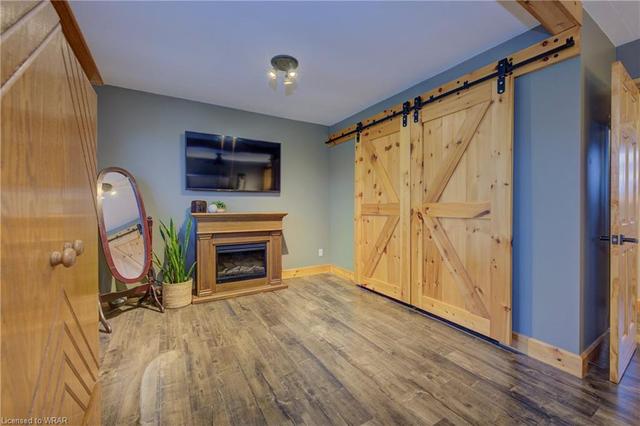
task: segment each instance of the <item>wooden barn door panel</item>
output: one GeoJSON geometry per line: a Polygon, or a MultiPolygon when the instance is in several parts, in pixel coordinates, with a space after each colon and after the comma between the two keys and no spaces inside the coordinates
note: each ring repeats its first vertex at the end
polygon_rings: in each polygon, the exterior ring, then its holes
{"type": "Polygon", "coordinates": [[[617,383],[621,380],[625,370],[636,349],[637,318],[636,305],[638,261],[638,183],[639,179],[638,160],[638,144],[640,128],[640,97],[638,89],[621,63],[617,62],[612,65],[611,148],[611,226],[610,277],[610,380],[617,383]]]}
{"type": "Polygon", "coordinates": [[[356,206],[355,210],[356,216],[356,281],[365,287],[405,302],[409,302],[409,211],[410,207],[409,180],[409,128],[401,126],[400,118],[396,118],[386,123],[376,126],[363,132],[356,146],[356,206]]]}
{"type": "Polygon", "coordinates": [[[505,94],[497,94],[496,81],[491,81],[423,108],[420,122],[411,125],[411,303],[425,310],[507,344],[511,342],[511,211],[513,90],[512,80],[508,78],[505,94]]]}

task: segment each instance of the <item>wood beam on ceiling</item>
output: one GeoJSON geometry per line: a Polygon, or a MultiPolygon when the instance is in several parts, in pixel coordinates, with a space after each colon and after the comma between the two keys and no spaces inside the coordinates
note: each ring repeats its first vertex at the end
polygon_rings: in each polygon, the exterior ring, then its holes
{"type": "Polygon", "coordinates": [[[581,1],[547,0],[517,0],[518,4],[521,6],[539,22],[550,34],[555,35],[574,27],[582,25],[582,5],[581,1]]]}
{"type": "Polygon", "coordinates": [[[63,33],[88,78],[93,85],[103,85],[103,80],[84,37],[82,33],[68,1],[66,0],[52,0],[51,2],[59,16],[63,33]]]}
{"type": "MultiPolygon", "coordinates": [[[[559,34],[550,37],[515,53],[508,57],[514,64],[550,50],[565,43],[568,38],[573,37],[575,44],[564,50],[517,69],[513,73],[514,78],[579,55],[581,47],[581,34],[580,27],[576,26],[559,34]]],[[[443,85],[421,94],[421,99],[426,99],[456,88],[466,81],[472,81],[496,72],[496,61],[462,76],[443,85]]],[[[330,134],[330,139],[336,139],[328,146],[334,146],[348,141],[355,138],[355,135],[348,133],[356,130],[356,123],[330,134]]],[[[392,107],[386,109],[381,112],[361,121],[364,126],[387,115],[402,111],[403,104],[399,103],[392,107]]],[[[461,95],[466,92],[462,91],[455,96],[461,95]]]]}

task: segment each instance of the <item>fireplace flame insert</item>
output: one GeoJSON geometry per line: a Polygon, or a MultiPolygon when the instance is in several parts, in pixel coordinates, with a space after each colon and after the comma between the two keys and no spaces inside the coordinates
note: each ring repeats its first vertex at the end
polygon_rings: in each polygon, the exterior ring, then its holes
{"type": "Polygon", "coordinates": [[[247,244],[228,244],[216,246],[216,284],[222,284],[232,282],[252,279],[263,278],[267,276],[267,262],[266,243],[249,243],[247,244]]]}

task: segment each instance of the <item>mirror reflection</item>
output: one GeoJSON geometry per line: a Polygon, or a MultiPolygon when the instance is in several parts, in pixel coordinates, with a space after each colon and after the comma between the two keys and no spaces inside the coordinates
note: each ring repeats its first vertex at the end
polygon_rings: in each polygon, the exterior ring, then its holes
{"type": "Polygon", "coordinates": [[[98,186],[98,195],[102,204],[102,212],[104,223],[104,228],[108,242],[111,260],[115,268],[124,279],[135,279],[140,277],[144,274],[145,260],[146,256],[145,249],[143,218],[139,208],[134,187],[128,176],[118,172],[106,172],[98,186]]]}

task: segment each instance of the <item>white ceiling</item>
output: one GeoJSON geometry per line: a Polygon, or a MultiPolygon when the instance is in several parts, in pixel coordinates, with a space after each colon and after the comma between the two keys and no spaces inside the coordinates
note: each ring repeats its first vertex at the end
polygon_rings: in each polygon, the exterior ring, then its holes
{"type": "Polygon", "coordinates": [[[636,0],[616,1],[600,1],[588,0],[583,2],[584,8],[588,13],[598,24],[603,31],[614,45],[618,46],[634,40],[640,39],[640,1],[636,0]]]}
{"type": "Polygon", "coordinates": [[[304,121],[330,125],[529,29],[537,24],[529,17],[518,13],[519,8],[506,7],[494,1],[423,2],[97,2],[73,1],[72,7],[106,84],[193,100],[304,121]],[[269,87],[266,74],[270,58],[277,54],[292,54],[300,60],[299,85],[293,96],[285,96],[281,89],[276,93],[269,87]]]}

